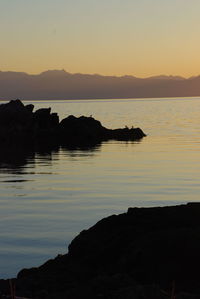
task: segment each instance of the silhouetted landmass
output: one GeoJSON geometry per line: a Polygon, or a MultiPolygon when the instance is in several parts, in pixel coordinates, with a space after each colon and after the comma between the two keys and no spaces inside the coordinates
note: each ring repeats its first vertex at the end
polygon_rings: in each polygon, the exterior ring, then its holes
{"type": "MultiPolygon", "coordinates": [[[[140,299],[166,299],[172,298],[183,299],[200,298],[200,286],[199,277],[200,261],[199,257],[200,247],[200,203],[190,203],[185,205],[166,207],[142,208],[129,208],[127,213],[112,216],[103,219],[87,230],[82,231],[70,244],[68,254],[60,255],[37,268],[23,269],[13,281],[16,286],[16,294],[32,298],[95,299],[99,298],[108,299],[140,299]]],[[[10,292],[8,280],[0,280],[0,286],[2,293],[10,292]]]]}
{"type": "Polygon", "coordinates": [[[94,75],[80,74],[71,74],[62,70],[55,70],[53,71],[47,71],[37,75],[30,75],[25,73],[13,72],[0,72],[0,99],[5,100],[10,100],[16,97],[28,100],[54,100],[77,99],[97,99],[120,98],[135,98],[158,97],[177,97],[200,96],[200,76],[187,79],[176,76],[161,76],[145,78],[138,78],[131,76],[122,76],[122,77],[94,75]]]}
{"type": "Polygon", "coordinates": [[[135,140],[146,136],[140,128],[132,128],[114,129],[114,130],[103,127],[100,122],[92,117],[84,117],[86,116],[76,117],[72,115],[65,118],[60,122],[57,113],[51,113],[51,108],[42,108],[34,112],[33,113],[34,105],[24,105],[19,99],[5,104],[0,104],[0,134],[1,146],[8,147],[14,145],[22,145],[26,148],[28,146],[34,148],[45,146],[44,147],[66,146],[70,147],[79,146],[94,146],[104,141],[112,139],[119,140],[135,140]]]}

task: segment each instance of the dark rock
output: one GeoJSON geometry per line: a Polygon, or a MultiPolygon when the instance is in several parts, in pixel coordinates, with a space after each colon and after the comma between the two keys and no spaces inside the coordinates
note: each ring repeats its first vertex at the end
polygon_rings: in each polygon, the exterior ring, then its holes
{"type": "Polygon", "coordinates": [[[30,116],[31,118],[31,113],[30,109],[27,109],[20,100],[13,100],[8,103],[0,105],[0,122],[1,126],[4,125],[10,126],[19,125],[26,125],[29,120],[30,116]]]}
{"type": "Polygon", "coordinates": [[[89,145],[93,146],[105,140],[113,139],[124,140],[135,140],[143,137],[146,135],[139,129],[130,129],[126,128],[124,129],[110,130],[102,126],[100,122],[91,117],[86,117],[82,116],[77,118],[71,115],[59,122],[59,118],[57,113],[51,113],[51,108],[41,108],[34,112],[33,111],[34,107],[32,104],[24,106],[24,105],[19,99],[5,104],[0,104],[0,136],[1,144],[6,146],[18,143],[26,145],[31,144],[34,146],[40,144],[46,144],[54,146],[57,145],[78,146],[89,145]]]}
{"type": "Polygon", "coordinates": [[[42,129],[46,129],[46,130],[50,129],[55,126],[55,127],[58,126],[59,122],[59,119],[56,113],[51,114],[51,108],[42,108],[38,110],[33,114],[34,116],[35,125],[39,128],[42,129]]]}
{"type": "Polygon", "coordinates": [[[100,122],[91,117],[85,117],[83,116],[79,117],[75,117],[71,115],[61,121],[60,126],[60,134],[62,142],[63,143],[67,143],[71,142],[76,143],[78,139],[80,143],[88,143],[94,142],[96,143],[101,141],[107,138],[107,133],[108,129],[107,129],[102,126],[100,122]]]}
{"type": "MultiPolygon", "coordinates": [[[[191,203],[186,205],[168,207],[146,208],[130,208],[127,213],[111,216],[100,221],[89,229],[81,232],[70,244],[69,251],[66,255],[60,255],[37,268],[25,269],[19,272],[16,281],[17,294],[33,298],[43,298],[41,294],[48,294],[48,298],[92,298],[119,298],[143,298],[154,299],[185,298],[200,298],[200,288],[199,277],[200,261],[199,257],[200,247],[200,204],[191,203]]],[[[0,286],[5,288],[5,281],[0,282],[0,286]]]]}
{"type": "Polygon", "coordinates": [[[138,128],[133,128],[115,129],[115,130],[104,128],[100,122],[91,117],[85,117],[83,116],[79,117],[75,117],[71,114],[70,116],[62,120],[60,124],[60,133],[62,142],[66,143],[71,142],[75,143],[78,139],[80,143],[99,142],[113,139],[116,140],[124,140],[126,141],[131,140],[135,140],[140,139],[146,136],[142,130],[138,128]]]}
{"type": "Polygon", "coordinates": [[[33,104],[28,104],[30,105],[26,105],[25,107],[29,112],[33,112],[34,106],[33,104]]]}
{"type": "Polygon", "coordinates": [[[111,139],[119,140],[123,141],[130,140],[135,140],[140,139],[146,136],[143,131],[139,128],[132,128],[130,129],[126,127],[126,128],[121,129],[109,130],[108,135],[110,140],[111,139]]]}

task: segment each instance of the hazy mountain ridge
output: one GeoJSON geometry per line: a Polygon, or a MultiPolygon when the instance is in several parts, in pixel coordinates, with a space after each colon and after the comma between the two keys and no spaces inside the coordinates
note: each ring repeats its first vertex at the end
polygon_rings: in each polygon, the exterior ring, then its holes
{"type": "Polygon", "coordinates": [[[123,76],[119,77],[115,76],[105,76],[97,74],[82,74],[78,73],[72,74],[63,70],[49,70],[36,75],[32,75],[22,72],[4,72],[0,71],[0,99],[5,100],[16,98],[31,100],[56,100],[73,99],[128,98],[164,97],[175,97],[200,96],[200,76],[188,78],[188,79],[178,76],[167,76],[163,75],[145,78],[139,78],[132,76],[123,76]]]}

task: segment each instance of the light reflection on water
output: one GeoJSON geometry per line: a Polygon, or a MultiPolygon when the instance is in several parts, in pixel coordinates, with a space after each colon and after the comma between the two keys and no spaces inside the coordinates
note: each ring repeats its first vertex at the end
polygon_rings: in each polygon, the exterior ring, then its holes
{"type": "Polygon", "coordinates": [[[199,177],[200,165],[200,141],[199,137],[200,119],[200,99],[194,98],[192,99],[120,100],[98,101],[36,102],[35,107],[52,107],[53,112],[58,112],[62,119],[67,114],[93,116],[101,121],[103,125],[112,128],[128,126],[139,126],[149,135],[139,142],[120,142],[112,141],[103,143],[93,148],[75,149],[57,148],[53,150],[39,151],[35,153],[31,151],[26,152],[18,148],[1,153],[0,160],[0,180],[1,188],[0,205],[0,236],[1,240],[0,255],[0,278],[16,275],[17,271],[24,267],[36,266],[50,258],[67,251],[67,245],[78,232],[90,226],[100,219],[111,214],[124,212],[131,206],[150,206],[183,203],[189,201],[199,201],[200,190],[199,177]]]}

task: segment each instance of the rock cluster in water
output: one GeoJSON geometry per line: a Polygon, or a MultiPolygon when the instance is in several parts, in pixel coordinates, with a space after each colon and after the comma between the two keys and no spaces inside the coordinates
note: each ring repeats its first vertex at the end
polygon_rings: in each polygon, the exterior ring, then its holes
{"type": "Polygon", "coordinates": [[[9,145],[14,143],[29,145],[84,145],[82,144],[91,145],[96,144],[102,141],[111,139],[120,140],[135,140],[146,136],[140,128],[127,128],[111,130],[103,127],[99,121],[91,117],[84,117],[86,116],[76,117],[72,115],[67,117],[60,122],[57,113],[51,113],[51,108],[43,108],[33,112],[34,105],[25,105],[19,100],[13,100],[8,103],[0,105],[0,136],[1,144],[9,145]]]}
{"type": "MultiPolygon", "coordinates": [[[[20,271],[17,278],[12,281],[16,286],[16,294],[32,298],[95,299],[99,298],[110,299],[165,299],[170,298],[183,299],[200,298],[200,280],[199,276],[200,262],[199,254],[200,250],[200,203],[190,203],[185,205],[165,207],[143,208],[129,208],[127,213],[111,216],[100,221],[90,229],[82,231],[72,242],[69,247],[69,252],[65,255],[60,255],[37,268],[27,269],[20,271]]],[[[2,291],[9,292],[9,285],[7,280],[0,280],[0,287],[2,291]]]]}

